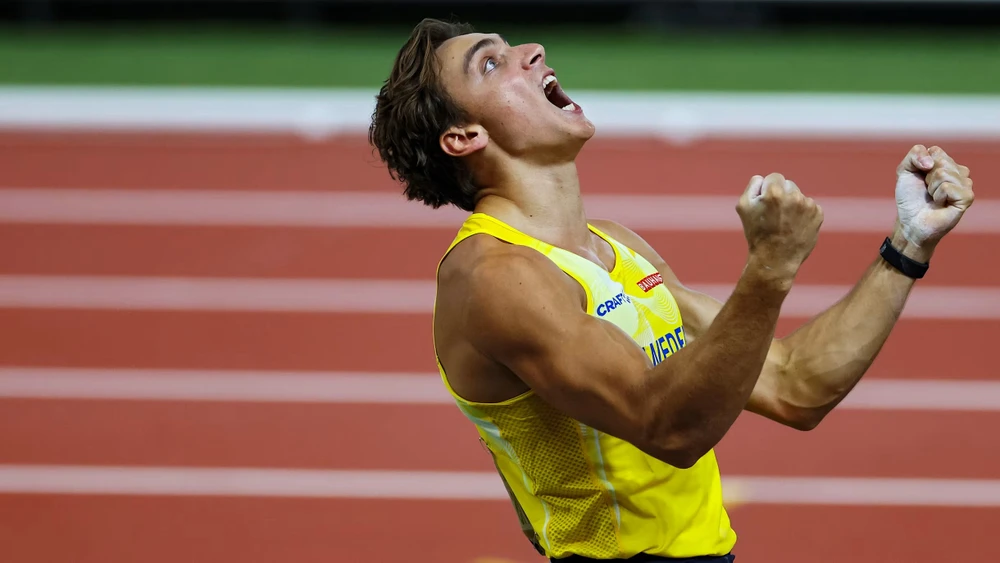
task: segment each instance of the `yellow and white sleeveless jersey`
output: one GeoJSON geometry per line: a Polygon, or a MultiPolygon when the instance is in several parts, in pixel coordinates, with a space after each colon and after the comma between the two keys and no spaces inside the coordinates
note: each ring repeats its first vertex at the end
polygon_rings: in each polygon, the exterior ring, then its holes
{"type": "MultiPolygon", "coordinates": [[[[573,554],[602,559],[630,557],[638,553],[675,557],[729,554],[737,539],[723,505],[719,468],[712,450],[689,469],[679,469],[649,456],[631,444],[590,427],[553,408],[530,390],[507,401],[488,404],[465,401],[453,391],[439,360],[438,365],[443,381],[463,413],[474,424],[491,453],[530,542],[546,557],[559,558],[573,554]]],[[[588,313],[615,324],[634,339],[654,364],[667,359],[685,345],[683,324],[677,305],[656,269],[640,255],[591,226],[592,231],[613,246],[617,260],[611,273],[585,258],[537,240],[486,214],[472,213],[447,251],[469,236],[484,233],[508,243],[535,248],[585,288],[588,313]]]]}

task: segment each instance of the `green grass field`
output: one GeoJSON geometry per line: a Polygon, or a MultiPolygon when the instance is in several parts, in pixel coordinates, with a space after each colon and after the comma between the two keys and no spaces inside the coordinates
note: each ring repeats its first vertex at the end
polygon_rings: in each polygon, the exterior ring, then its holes
{"type": "MultiPolygon", "coordinates": [[[[955,36],[814,34],[722,35],[639,35],[613,31],[497,29],[512,42],[537,41],[546,45],[550,65],[556,68],[566,89],[887,92],[1000,94],[1000,35],[955,36]]],[[[407,29],[392,31],[255,29],[79,29],[42,32],[0,28],[0,84],[119,85],[337,87],[376,87],[387,74],[396,50],[405,38],[407,29]]]]}

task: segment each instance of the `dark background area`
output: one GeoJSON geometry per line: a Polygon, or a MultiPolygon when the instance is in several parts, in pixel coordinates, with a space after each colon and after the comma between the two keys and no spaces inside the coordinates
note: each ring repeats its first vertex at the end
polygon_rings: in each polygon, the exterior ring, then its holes
{"type": "Polygon", "coordinates": [[[429,2],[410,0],[4,0],[0,5],[0,21],[30,26],[75,25],[95,23],[212,23],[327,26],[332,25],[409,25],[425,16],[471,20],[479,23],[532,24],[617,24],[648,28],[766,29],[785,28],[829,28],[930,27],[987,28],[1000,25],[1000,2],[978,0],[910,1],[877,0],[873,1],[701,0],[654,1],[646,0],[512,0],[429,2]]]}

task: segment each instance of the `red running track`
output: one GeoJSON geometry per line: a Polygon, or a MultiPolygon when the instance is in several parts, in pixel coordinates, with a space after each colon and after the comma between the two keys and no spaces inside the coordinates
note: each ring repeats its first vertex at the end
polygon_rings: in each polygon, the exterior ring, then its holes
{"type": "MultiPolygon", "coordinates": [[[[406,234],[404,248],[397,230],[382,228],[332,228],[194,227],[0,224],[0,275],[28,272],[50,275],[70,275],[86,272],[93,275],[289,278],[405,279],[432,280],[437,262],[456,233],[448,229],[414,229],[406,234]],[[393,257],[387,260],[372,260],[372,256],[393,257]],[[364,263],[364,268],[344,266],[364,263]]],[[[680,278],[705,283],[732,283],[744,266],[747,243],[740,232],[704,232],[689,236],[679,245],[677,232],[637,231],[662,254],[680,278]]],[[[833,232],[824,234],[796,280],[800,283],[825,284],[852,284],[878,254],[873,234],[833,232]]],[[[940,244],[942,249],[921,285],[1000,286],[1000,268],[969,268],[983,256],[983,249],[1000,247],[1000,235],[956,236],[940,244]]]]}
{"type": "MultiPolygon", "coordinates": [[[[334,561],[457,563],[540,560],[519,534],[512,509],[503,501],[382,500],[9,494],[0,496],[0,543],[7,558],[21,562],[334,561]]],[[[491,471],[491,464],[470,426],[451,405],[313,404],[0,398],[0,464],[460,471],[491,471]]],[[[8,309],[0,309],[0,366],[433,372],[429,315],[8,309]]],[[[427,280],[453,232],[448,230],[32,225],[0,224],[0,274],[385,279],[427,280]]],[[[315,143],[275,136],[20,134],[0,134],[1,187],[387,191],[395,188],[359,137],[315,143]]],[[[795,432],[750,414],[743,415],[718,449],[724,475],[1000,479],[1000,412],[839,410],[812,433],[795,432]]],[[[893,168],[908,148],[907,143],[837,142],[706,142],[677,147],[651,140],[592,143],[581,158],[581,176],[591,192],[738,194],[751,174],[782,171],[813,194],[890,197],[893,168]]],[[[983,558],[1000,518],[1000,507],[916,507],[747,504],[731,506],[741,563],[908,561],[917,563],[983,558]]],[[[902,320],[870,374],[871,378],[1000,380],[991,352],[1000,335],[1000,320],[954,321],[902,320]]],[[[687,283],[732,283],[739,274],[746,248],[738,233],[645,233],[687,283]]],[[[992,235],[955,235],[941,248],[926,285],[1000,287],[1000,266],[983,258],[999,245],[992,235]]],[[[802,273],[799,283],[850,284],[875,256],[878,241],[868,234],[827,233],[802,273]]],[[[1000,160],[1000,143],[948,143],[946,149],[974,169],[978,187],[1000,184],[993,162],[1000,160]]],[[[779,332],[787,333],[802,321],[783,319],[779,332]]]]}

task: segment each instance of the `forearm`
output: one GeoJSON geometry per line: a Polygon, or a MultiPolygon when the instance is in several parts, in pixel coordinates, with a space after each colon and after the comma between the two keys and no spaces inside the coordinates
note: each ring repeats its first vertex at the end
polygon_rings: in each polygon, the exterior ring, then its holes
{"type": "MultiPolygon", "coordinates": [[[[847,296],[839,302],[779,342],[785,352],[785,362],[780,372],[783,402],[813,419],[821,418],[845,397],[867,371],[890,334],[903,309],[914,282],[878,256],[847,296]]],[[[929,261],[933,248],[917,248],[905,241],[898,229],[892,238],[893,245],[909,257],[922,262],[929,261]]]]}
{"type": "Polygon", "coordinates": [[[668,361],[659,364],[650,371],[648,396],[655,409],[654,422],[650,427],[660,441],[667,439],[667,449],[686,451],[696,460],[722,438],[743,410],[759,376],[773,338],[781,304],[791,284],[791,275],[778,280],[766,268],[756,267],[752,258],[742,277],[706,332],[668,361]]]}

